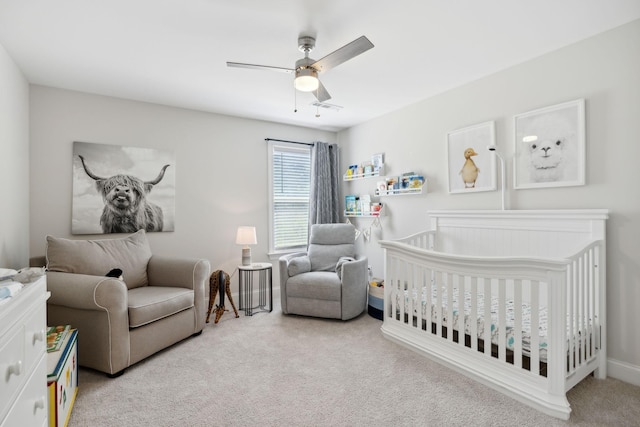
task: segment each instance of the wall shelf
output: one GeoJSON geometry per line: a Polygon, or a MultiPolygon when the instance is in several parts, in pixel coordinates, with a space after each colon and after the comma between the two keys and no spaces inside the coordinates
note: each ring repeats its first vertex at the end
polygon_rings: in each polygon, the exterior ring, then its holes
{"type": "Polygon", "coordinates": [[[363,179],[374,178],[382,176],[384,176],[384,165],[376,170],[371,171],[373,172],[358,174],[350,174],[352,175],[344,174],[343,177],[343,181],[350,181],[363,179]]]}
{"type": "Polygon", "coordinates": [[[378,218],[382,216],[381,211],[376,214],[372,213],[352,212],[350,212],[344,211],[344,216],[347,217],[353,217],[374,218],[378,218]]]}
{"type": "Polygon", "coordinates": [[[395,196],[410,195],[421,194],[423,191],[423,186],[418,188],[393,189],[391,190],[381,191],[377,189],[376,190],[375,196],[381,197],[388,196],[395,196]]]}

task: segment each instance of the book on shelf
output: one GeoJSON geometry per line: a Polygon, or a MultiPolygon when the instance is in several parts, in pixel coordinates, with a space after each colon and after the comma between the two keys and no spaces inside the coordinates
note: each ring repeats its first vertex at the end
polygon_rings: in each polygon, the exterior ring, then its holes
{"type": "Polygon", "coordinates": [[[355,195],[349,195],[345,196],[345,209],[347,213],[355,213],[357,210],[357,199],[355,195]]]}
{"type": "Polygon", "coordinates": [[[47,333],[47,352],[52,352],[60,350],[61,346],[65,339],[71,329],[70,325],[60,325],[58,326],[52,326],[48,328],[47,333]]]}

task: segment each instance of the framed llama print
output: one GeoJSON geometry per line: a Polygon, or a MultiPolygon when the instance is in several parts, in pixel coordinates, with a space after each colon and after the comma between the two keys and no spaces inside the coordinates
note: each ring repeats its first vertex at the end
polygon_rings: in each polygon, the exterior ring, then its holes
{"type": "Polygon", "coordinates": [[[154,149],[79,142],[73,142],[73,162],[72,234],[94,234],[131,233],[143,229],[148,232],[174,231],[175,203],[175,157],[173,153],[154,149]]]}
{"type": "Polygon", "coordinates": [[[585,103],[584,99],[580,99],[516,115],[514,124],[515,135],[514,188],[519,189],[585,185],[585,103]]]}
{"type": "Polygon", "coordinates": [[[494,121],[490,121],[449,132],[447,136],[448,171],[448,179],[449,193],[466,193],[496,190],[496,164],[495,157],[488,149],[488,145],[495,145],[495,125],[494,121]]]}

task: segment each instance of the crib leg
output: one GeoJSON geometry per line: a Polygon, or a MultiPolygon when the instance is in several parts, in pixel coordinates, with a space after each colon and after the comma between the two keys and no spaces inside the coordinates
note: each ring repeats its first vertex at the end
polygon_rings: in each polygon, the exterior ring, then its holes
{"type": "Polygon", "coordinates": [[[599,361],[598,366],[599,367],[594,370],[593,374],[596,379],[606,379],[607,377],[607,367],[606,369],[607,362],[606,357],[605,359],[601,353],[599,356],[599,361]]]}

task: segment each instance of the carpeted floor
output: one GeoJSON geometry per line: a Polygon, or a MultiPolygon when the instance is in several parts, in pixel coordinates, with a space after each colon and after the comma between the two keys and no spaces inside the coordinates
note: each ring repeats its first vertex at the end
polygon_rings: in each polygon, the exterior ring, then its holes
{"type": "Polygon", "coordinates": [[[108,379],[103,373],[81,368],[79,374],[79,391],[70,420],[69,426],[409,426],[544,426],[589,425],[636,426],[640,424],[640,388],[612,379],[600,381],[590,377],[571,390],[568,397],[573,409],[570,421],[564,422],[547,416],[383,338],[380,331],[381,322],[365,314],[348,322],[282,315],[276,300],[274,312],[236,317],[226,312],[218,324],[208,324],[201,336],[188,339],[130,368],[120,378],[108,379]]]}

